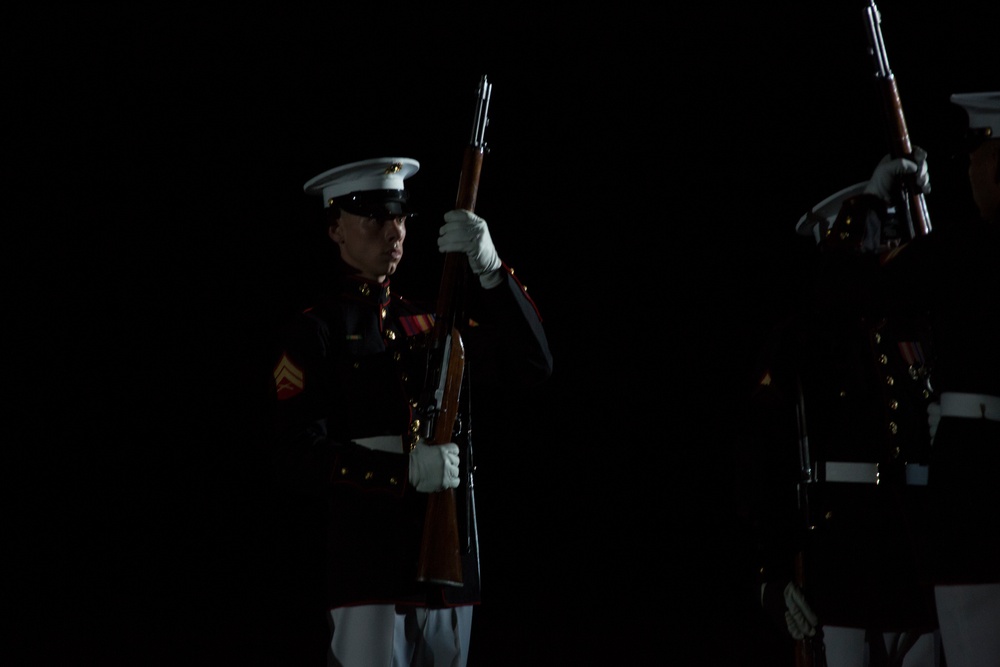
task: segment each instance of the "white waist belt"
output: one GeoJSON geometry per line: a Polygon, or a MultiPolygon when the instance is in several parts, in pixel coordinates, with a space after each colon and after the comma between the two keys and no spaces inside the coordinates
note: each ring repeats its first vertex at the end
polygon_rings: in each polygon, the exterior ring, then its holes
{"type": "Polygon", "coordinates": [[[397,435],[386,435],[382,436],[375,436],[360,438],[356,438],[352,441],[369,449],[398,454],[402,453],[401,436],[397,435]]]}
{"type": "Polygon", "coordinates": [[[994,421],[1000,421],[1000,396],[958,392],[943,392],[940,399],[941,416],[980,419],[986,419],[994,421]]]}
{"type": "MultiPolygon", "coordinates": [[[[878,484],[879,480],[878,464],[871,462],[840,462],[832,461],[819,464],[823,466],[824,478],[820,481],[873,484],[878,484]]],[[[928,477],[928,469],[926,465],[907,463],[905,470],[906,484],[916,486],[926,486],[928,477]]]]}

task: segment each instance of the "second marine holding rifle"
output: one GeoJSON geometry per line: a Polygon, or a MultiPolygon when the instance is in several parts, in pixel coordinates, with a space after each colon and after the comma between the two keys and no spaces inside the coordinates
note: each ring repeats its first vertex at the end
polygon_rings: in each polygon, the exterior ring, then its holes
{"type": "Polygon", "coordinates": [[[795,646],[790,653],[798,667],[851,667],[859,665],[938,667],[942,656],[933,588],[925,575],[921,561],[929,526],[928,482],[931,440],[927,411],[934,397],[931,383],[935,362],[929,314],[905,259],[916,241],[932,231],[924,199],[931,187],[925,151],[911,145],[895,79],[889,66],[876,5],[869,0],[863,18],[890,150],[868,180],[835,193],[801,218],[795,230],[816,240],[818,252],[812,272],[800,278],[810,287],[805,304],[777,329],[760,361],[759,380],[753,395],[749,459],[757,467],[752,510],[759,539],[760,603],[795,646]]]}
{"type": "Polygon", "coordinates": [[[411,302],[391,289],[390,280],[402,260],[411,206],[406,181],[419,171],[417,159],[389,156],[349,163],[322,173],[305,184],[305,193],[321,197],[326,235],[336,250],[330,260],[337,266],[323,297],[290,322],[274,367],[278,417],[276,463],[290,507],[301,509],[297,521],[290,522],[283,548],[301,546],[300,569],[289,574],[289,595],[296,589],[325,620],[329,630],[323,643],[301,651],[321,660],[327,654],[334,664],[467,664],[473,608],[480,600],[478,549],[472,491],[469,384],[494,388],[484,395],[498,397],[541,382],[551,374],[552,361],[539,312],[512,271],[498,256],[485,219],[459,206],[445,213],[441,225],[413,227],[415,233],[437,233],[439,250],[449,258],[461,257],[461,271],[469,273],[468,287],[458,295],[463,319],[456,322],[454,335],[461,338],[465,360],[457,379],[462,391],[451,439],[428,442],[419,419],[426,416],[426,384],[437,310],[411,302]],[[442,493],[455,493],[458,512],[460,571],[445,585],[419,574],[429,500],[442,493]]]}
{"type": "Polygon", "coordinates": [[[891,160],[878,165],[870,181],[842,190],[802,217],[796,229],[818,241],[814,266],[801,280],[811,286],[806,302],[776,327],[759,361],[759,378],[751,399],[751,421],[745,454],[750,477],[751,514],[758,539],[760,604],[789,643],[789,664],[833,667],[859,665],[936,666],[940,653],[933,589],[922,576],[919,560],[928,518],[927,476],[931,442],[926,410],[932,399],[931,374],[934,357],[928,322],[906,293],[905,277],[896,263],[909,246],[886,221],[887,202],[878,191],[885,172],[912,168],[891,160]],[[856,239],[836,233],[845,226],[862,231],[856,239]]]}

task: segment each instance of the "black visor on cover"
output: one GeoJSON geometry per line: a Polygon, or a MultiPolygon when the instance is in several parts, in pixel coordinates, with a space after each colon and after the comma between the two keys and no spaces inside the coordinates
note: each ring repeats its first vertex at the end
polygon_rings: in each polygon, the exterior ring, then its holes
{"type": "Polygon", "coordinates": [[[383,219],[412,214],[408,205],[409,192],[402,190],[375,190],[373,191],[356,191],[334,199],[335,203],[340,209],[359,216],[383,219]]]}

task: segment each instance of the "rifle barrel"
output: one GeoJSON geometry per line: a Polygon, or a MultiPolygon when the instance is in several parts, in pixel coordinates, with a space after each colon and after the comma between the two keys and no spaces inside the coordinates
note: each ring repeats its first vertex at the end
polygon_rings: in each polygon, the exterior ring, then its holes
{"type": "MultiPolygon", "coordinates": [[[[449,252],[445,254],[444,265],[437,303],[434,336],[435,349],[440,357],[435,359],[438,384],[435,388],[431,424],[425,425],[431,432],[430,444],[440,445],[452,441],[458,415],[465,368],[464,344],[457,324],[468,265],[465,253],[449,252]]],[[[452,586],[462,586],[463,578],[456,502],[454,488],[429,494],[417,570],[417,581],[452,586]]],[[[485,144],[484,135],[488,119],[487,115],[492,86],[484,75],[480,81],[470,143],[465,150],[455,207],[471,211],[475,209],[485,144]]],[[[467,493],[471,494],[471,469],[467,493]]],[[[466,548],[471,543],[466,534],[466,548]]]]}

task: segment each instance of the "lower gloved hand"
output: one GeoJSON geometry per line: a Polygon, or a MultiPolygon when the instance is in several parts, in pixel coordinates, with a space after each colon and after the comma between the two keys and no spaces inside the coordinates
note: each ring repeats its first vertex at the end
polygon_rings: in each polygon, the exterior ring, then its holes
{"type": "Polygon", "coordinates": [[[782,587],[780,583],[764,583],[761,587],[761,599],[764,610],[769,615],[779,628],[786,630],[793,639],[799,640],[816,635],[818,618],[809,605],[802,590],[793,583],[789,581],[782,587]]]}
{"type": "Polygon", "coordinates": [[[460,482],[459,471],[459,447],[454,443],[446,443],[439,445],[429,445],[418,442],[409,454],[409,482],[418,492],[429,493],[439,492],[446,489],[458,487],[460,482]]]}
{"type": "Polygon", "coordinates": [[[455,209],[444,214],[444,223],[439,230],[438,247],[440,252],[461,252],[467,255],[471,271],[478,276],[483,287],[489,289],[502,283],[501,263],[492,240],[486,221],[482,218],[465,209],[455,209]]]}
{"type": "Polygon", "coordinates": [[[933,443],[941,416],[941,407],[939,402],[930,402],[927,409],[928,415],[928,422],[930,439],[931,445],[933,443]]]}
{"type": "Polygon", "coordinates": [[[887,202],[891,201],[894,183],[905,174],[915,174],[915,179],[917,186],[923,194],[929,194],[931,190],[926,151],[919,147],[914,147],[913,159],[899,158],[892,159],[889,155],[884,156],[875,169],[868,183],[864,189],[864,194],[873,194],[887,202]]]}

